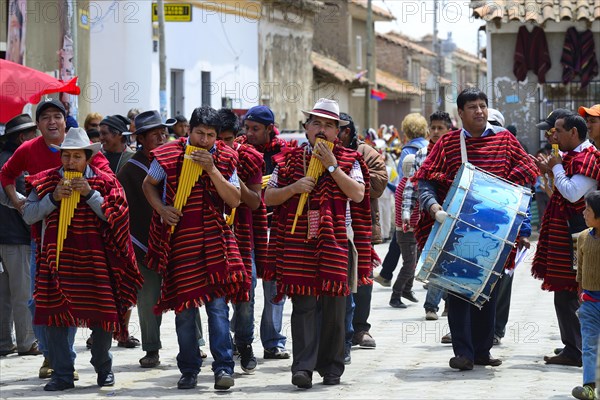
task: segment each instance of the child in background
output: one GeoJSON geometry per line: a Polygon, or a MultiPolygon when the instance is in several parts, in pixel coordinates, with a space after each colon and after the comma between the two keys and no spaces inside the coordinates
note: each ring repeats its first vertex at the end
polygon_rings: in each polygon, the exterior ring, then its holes
{"type": "Polygon", "coordinates": [[[577,262],[577,281],[579,285],[580,299],[581,303],[578,313],[581,326],[582,344],[583,386],[577,386],[572,390],[572,394],[575,398],[585,400],[597,398],[595,391],[595,378],[598,341],[600,334],[600,190],[589,192],[585,197],[586,206],[583,212],[585,222],[589,229],[582,232],[578,239],[577,262]]]}

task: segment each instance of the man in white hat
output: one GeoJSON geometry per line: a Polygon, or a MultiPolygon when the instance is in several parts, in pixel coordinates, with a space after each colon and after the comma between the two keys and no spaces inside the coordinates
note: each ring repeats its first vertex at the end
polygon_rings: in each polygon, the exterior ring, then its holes
{"type": "Polygon", "coordinates": [[[109,352],[113,334],[119,337],[127,337],[126,312],[135,302],[142,278],[137,266],[129,233],[128,206],[123,189],[113,174],[108,174],[90,165],[90,160],[100,149],[100,143],[90,144],[86,132],[81,128],[71,128],[60,146],[52,145],[60,154],[62,166],[41,172],[27,179],[32,188],[24,208],[23,218],[29,224],[38,224],[42,238],[39,248],[39,269],[36,277],[34,298],[36,303],[34,323],[47,326],[47,345],[53,371],[51,381],[44,387],[44,391],[60,391],[74,387],[74,361],[70,354],[69,327],[86,326],[92,330],[91,362],[97,374],[97,386],[113,386],[115,381],[112,371],[112,357],[109,352]],[[80,199],[71,212],[65,201],[73,196],[77,191],[80,199]],[[65,179],[66,171],[82,173],[82,177],[65,179]],[[70,211],[77,223],[72,224],[64,216],[66,211],[70,211]],[[58,237],[61,225],[67,224],[65,238],[58,237]]]}
{"type": "Polygon", "coordinates": [[[301,147],[288,150],[273,157],[275,166],[265,194],[265,204],[275,206],[270,243],[276,261],[268,266],[273,270],[264,272],[266,277],[274,277],[277,282],[277,300],[285,295],[292,297],[293,308],[291,322],[293,346],[292,383],[300,388],[312,388],[312,375],[315,370],[323,377],[323,384],[337,386],[344,371],[344,323],[346,300],[351,288],[348,273],[349,250],[347,229],[352,228],[354,235],[353,241],[358,251],[358,284],[369,283],[371,221],[369,201],[369,182],[362,177],[369,172],[360,154],[344,147],[337,138],[340,127],[349,123],[340,119],[338,102],[321,98],[311,111],[302,111],[308,118],[304,125],[308,143],[301,147]],[[308,170],[313,156],[325,170],[320,176],[308,176],[308,170]],[[308,198],[292,234],[292,228],[301,194],[307,194],[308,198]],[[317,138],[335,143],[332,150],[324,143],[316,143],[317,138]]]}

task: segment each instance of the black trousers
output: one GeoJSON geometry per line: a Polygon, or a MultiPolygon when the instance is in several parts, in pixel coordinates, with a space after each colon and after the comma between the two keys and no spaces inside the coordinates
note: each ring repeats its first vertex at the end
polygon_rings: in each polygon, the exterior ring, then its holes
{"type": "Polygon", "coordinates": [[[582,345],[581,331],[579,321],[576,312],[579,307],[577,292],[569,291],[556,291],[554,294],[554,304],[560,331],[561,339],[565,347],[561,354],[574,360],[581,360],[582,355],[581,351],[582,345]]]}
{"type": "Polygon", "coordinates": [[[316,370],[321,375],[328,373],[338,376],[342,375],[344,371],[344,352],[346,297],[342,296],[335,297],[331,296],[304,296],[294,295],[292,299],[292,306],[291,325],[293,341],[292,347],[293,353],[292,373],[303,370],[311,373],[316,370]]]}
{"type": "Polygon", "coordinates": [[[449,294],[447,299],[448,309],[448,319],[450,330],[452,337],[452,344],[455,356],[463,356],[471,360],[480,359],[487,359],[490,354],[490,350],[493,344],[496,303],[495,293],[492,293],[491,299],[485,303],[481,309],[456,296],[449,294]]]}
{"type": "Polygon", "coordinates": [[[393,286],[392,299],[396,298],[400,300],[402,293],[410,293],[412,290],[415,275],[415,271],[418,259],[417,245],[415,237],[413,232],[405,232],[398,230],[396,232],[396,240],[400,249],[403,260],[403,264],[393,286]]]}
{"type": "Polygon", "coordinates": [[[514,275],[503,274],[502,278],[497,282],[495,291],[497,299],[496,310],[495,335],[502,339],[505,335],[507,322],[508,322],[509,316],[513,279],[514,275]]]}

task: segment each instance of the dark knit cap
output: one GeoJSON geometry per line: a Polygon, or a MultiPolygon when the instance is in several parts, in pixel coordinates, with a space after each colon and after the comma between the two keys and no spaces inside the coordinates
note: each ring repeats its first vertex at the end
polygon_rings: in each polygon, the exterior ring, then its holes
{"type": "Polygon", "coordinates": [[[120,132],[124,135],[128,135],[132,133],[128,129],[129,120],[125,117],[121,115],[111,115],[113,116],[108,116],[103,119],[100,123],[100,125],[106,125],[120,132]]]}

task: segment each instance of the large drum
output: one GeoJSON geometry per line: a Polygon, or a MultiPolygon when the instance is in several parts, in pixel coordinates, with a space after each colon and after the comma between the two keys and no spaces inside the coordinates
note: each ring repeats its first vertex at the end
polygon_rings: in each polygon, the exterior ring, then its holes
{"type": "Polygon", "coordinates": [[[464,163],[458,172],[442,207],[448,215],[442,223],[436,221],[425,245],[418,263],[416,279],[423,282],[439,286],[481,308],[488,299],[514,246],[521,225],[525,217],[532,195],[529,189],[519,186],[481,170],[468,163],[464,163]]]}

